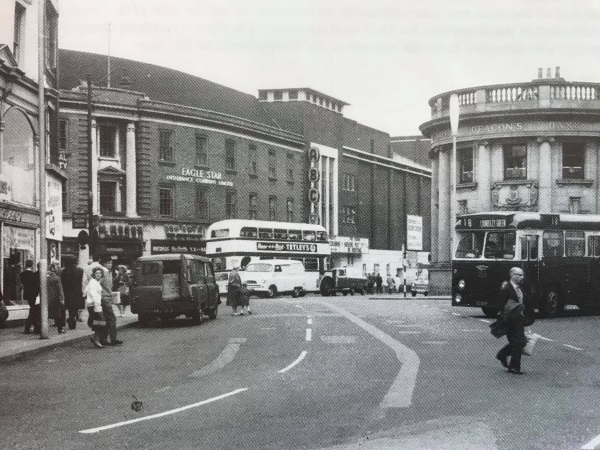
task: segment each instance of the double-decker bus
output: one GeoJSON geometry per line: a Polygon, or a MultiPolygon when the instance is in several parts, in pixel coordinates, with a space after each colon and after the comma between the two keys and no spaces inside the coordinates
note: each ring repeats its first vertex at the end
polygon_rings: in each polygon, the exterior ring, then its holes
{"type": "Polygon", "coordinates": [[[456,225],[455,253],[452,262],[452,306],[478,306],[489,317],[497,316],[499,308],[498,304],[500,285],[508,279],[510,267],[521,266],[525,275],[525,287],[536,300],[539,312],[547,317],[560,314],[566,305],[576,305],[581,308],[596,308],[600,303],[600,215],[548,214],[529,212],[491,212],[464,215],[458,218],[456,225]]]}
{"type": "Polygon", "coordinates": [[[292,259],[302,261],[306,271],[306,291],[317,291],[320,272],[328,270],[331,251],[327,231],[321,225],[238,219],[230,219],[213,223],[208,229],[206,235],[206,255],[212,258],[216,272],[229,271],[236,265],[240,265],[244,257],[249,257],[251,262],[262,259],[292,259]]]}

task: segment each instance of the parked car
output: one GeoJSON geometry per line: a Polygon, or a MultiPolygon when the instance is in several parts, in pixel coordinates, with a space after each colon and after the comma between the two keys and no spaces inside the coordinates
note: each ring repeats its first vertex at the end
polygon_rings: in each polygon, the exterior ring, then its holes
{"type": "Polygon", "coordinates": [[[361,293],[363,296],[367,291],[367,286],[368,282],[366,277],[362,272],[362,268],[347,267],[349,268],[336,268],[324,274],[320,281],[319,290],[322,296],[335,296],[337,292],[342,292],[344,296],[348,294],[352,295],[356,292],[361,293]]]}
{"type": "Polygon", "coordinates": [[[423,269],[417,276],[417,277],[413,282],[411,286],[411,293],[414,298],[419,292],[427,297],[429,289],[428,270],[427,269],[423,269]]]}
{"type": "Polygon", "coordinates": [[[216,319],[218,310],[218,306],[221,302],[212,264],[209,258],[197,255],[183,254],[164,254],[139,257],[134,264],[132,285],[130,289],[131,301],[131,312],[138,315],[140,323],[147,324],[157,317],[163,320],[171,320],[182,314],[200,323],[205,315],[210,319],[216,319]]]}
{"type": "Polygon", "coordinates": [[[239,272],[242,282],[247,284],[249,290],[257,295],[271,298],[276,296],[281,293],[291,293],[293,297],[303,296],[306,294],[305,283],[306,274],[303,262],[294,260],[272,259],[270,260],[261,260],[249,263],[244,271],[239,272]]]}

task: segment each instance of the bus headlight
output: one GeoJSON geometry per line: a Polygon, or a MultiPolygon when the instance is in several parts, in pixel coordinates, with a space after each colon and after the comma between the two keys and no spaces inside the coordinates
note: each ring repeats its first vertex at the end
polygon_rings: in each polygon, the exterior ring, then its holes
{"type": "Polygon", "coordinates": [[[462,299],[462,295],[460,294],[456,294],[454,300],[456,301],[454,302],[458,304],[460,303],[462,299]]]}
{"type": "Polygon", "coordinates": [[[465,280],[461,279],[461,281],[460,279],[457,285],[460,290],[463,290],[465,287],[465,280]]]}

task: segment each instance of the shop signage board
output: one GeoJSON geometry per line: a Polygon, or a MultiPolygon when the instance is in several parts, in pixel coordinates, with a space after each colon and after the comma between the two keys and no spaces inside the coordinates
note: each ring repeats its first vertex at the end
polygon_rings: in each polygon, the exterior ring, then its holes
{"type": "Polygon", "coordinates": [[[218,185],[232,187],[233,181],[223,180],[222,173],[208,170],[186,167],[182,167],[178,174],[172,174],[165,177],[166,181],[172,181],[192,183],[218,185]]]}
{"type": "Polygon", "coordinates": [[[317,253],[317,245],[308,243],[290,243],[268,242],[257,242],[257,250],[263,251],[282,252],[304,252],[317,253]]]}
{"type": "Polygon", "coordinates": [[[39,216],[32,214],[11,209],[4,208],[0,207],[0,220],[10,222],[26,224],[30,225],[39,226],[39,216]]]}
{"type": "Polygon", "coordinates": [[[172,240],[166,239],[168,240],[151,240],[151,254],[181,253],[197,254],[204,255],[206,254],[206,243],[203,241],[188,241],[172,240]]]}
{"type": "Polygon", "coordinates": [[[331,237],[329,241],[332,253],[347,253],[364,254],[369,252],[369,238],[364,238],[341,236],[335,236],[331,237]]]}
{"type": "Polygon", "coordinates": [[[72,213],[72,228],[75,229],[87,229],[88,227],[88,213],[86,212],[76,212],[72,213]]]}
{"type": "Polygon", "coordinates": [[[102,243],[102,242],[98,244],[97,253],[100,254],[120,255],[141,256],[142,254],[142,248],[141,243],[133,242],[121,242],[102,243]]]}
{"type": "Polygon", "coordinates": [[[423,232],[422,220],[422,216],[407,215],[407,249],[421,251],[423,244],[423,240],[422,236],[423,232]]]}
{"type": "Polygon", "coordinates": [[[62,241],[62,227],[63,223],[62,210],[62,182],[58,179],[49,175],[47,177],[46,208],[46,238],[51,240],[62,241]]]}

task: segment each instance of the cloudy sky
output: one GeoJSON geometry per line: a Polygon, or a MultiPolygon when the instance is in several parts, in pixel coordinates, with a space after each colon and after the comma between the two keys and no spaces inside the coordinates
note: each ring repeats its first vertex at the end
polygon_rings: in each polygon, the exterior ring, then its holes
{"type": "Polygon", "coordinates": [[[394,135],[419,134],[418,126],[429,119],[428,100],[437,93],[459,88],[488,84],[528,81],[537,77],[537,68],[561,66],[561,75],[569,81],[600,81],[600,0],[557,1],[553,0],[214,0],[60,0],[60,47],[99,53],[108,52],[110,22],[111,54],[177,69],[255,95],[260,88],[311,87],[351,104],[345,111],[346,116],[394,135]]]}

